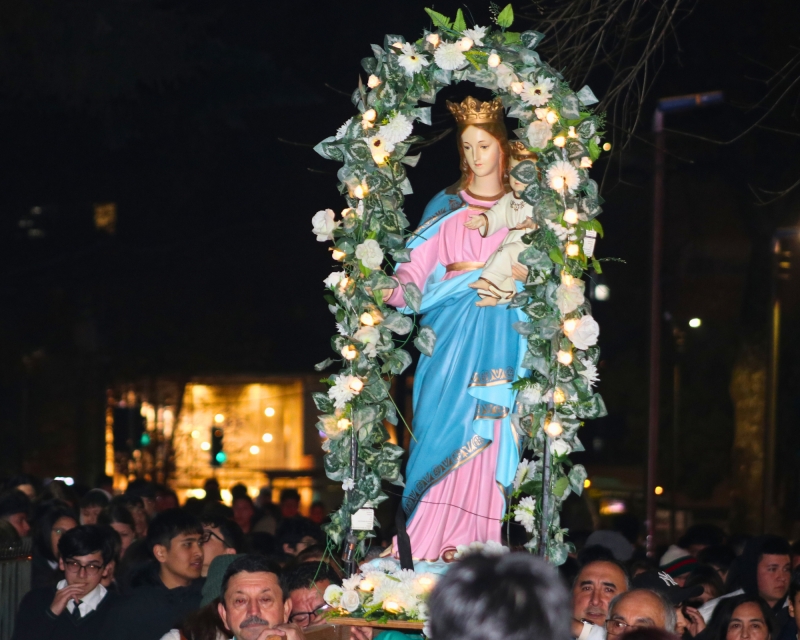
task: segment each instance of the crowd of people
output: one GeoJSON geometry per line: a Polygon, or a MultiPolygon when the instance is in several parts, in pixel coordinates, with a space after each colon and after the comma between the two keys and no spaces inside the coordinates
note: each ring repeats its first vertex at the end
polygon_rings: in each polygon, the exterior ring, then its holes
{"type": "MultiPolygon", "coordinates": [[[[41,488],[33,477],[20,476],[7,481],[0,497],[0,545],[9,546],[30,538],[32,547],[32,588],[21,601],[15,620],[14,640],[80,639],[129,640],[265,640],[269,637],[303,640],[326,621],[325,588],[343,581],[341,566],[327,548],[322,527],[325,505],[315,504],[314,520],[299,515],[300,496],[293,489],[282,492],[279,505],[272,504],[266,491],[254,502],[243,486],[231,487],[232,507],[223,504],[216,481],[208,481],[204,500],[190,499],[182,506],[173,491],[146,481],[132,481],[124,493],[115,495],[107,477],[82,494],[57,480],[41,488]]],[[[623,635],[635,640],[798,640],[795,613],[800,605],[800,547],[774,535],[726,537],[716,526],[694,526],[654,562],[621,531],[603,530],[578,539],[581,549],[557,570],[522,551],[495,556],[474,555],[455,562],[436,587],[429,600],[430,619],[425,633],[434,640],[567,640],[607,640],[623,635]]],[[[368,627],[351,627],[350,640],[370,640],[399,633],[368,627]]]]}

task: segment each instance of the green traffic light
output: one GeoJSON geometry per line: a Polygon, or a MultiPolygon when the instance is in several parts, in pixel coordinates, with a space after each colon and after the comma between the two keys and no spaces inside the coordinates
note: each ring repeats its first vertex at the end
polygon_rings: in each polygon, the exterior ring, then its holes
{"type": "Polygon", "coordinates": [[[145,447],[149,445],[151,441],[149,434],[145,432],[141,435],[140,442],[141,446],[145,447]]]}
{"type": "Polygon", "coordinates": [[[218,463],[223,463],[226,461],[227,457],[225,453],[221,451],[216,454],[215,458],[218,463]]]}

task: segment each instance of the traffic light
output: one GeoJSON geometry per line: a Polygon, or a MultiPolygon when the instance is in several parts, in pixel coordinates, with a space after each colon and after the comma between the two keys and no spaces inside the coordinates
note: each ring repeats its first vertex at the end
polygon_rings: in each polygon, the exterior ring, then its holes
{"type": "Polygon", "coordinates": [[[223,446],[224,430],[218,426],[211,426],[211,446],[210,450],[211,458],[211,466],[215,467],[219,467],[225,462],[227,457],[224,451],[223,446]]]}

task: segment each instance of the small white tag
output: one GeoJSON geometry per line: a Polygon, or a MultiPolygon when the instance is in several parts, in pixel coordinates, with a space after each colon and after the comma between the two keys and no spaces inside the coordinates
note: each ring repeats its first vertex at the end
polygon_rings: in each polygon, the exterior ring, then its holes
{"type": "Polygon", "coordinates": [[[368,531],[374,529],[374,509],[361,508],[356,513],[351,516],[351,528],[354,530],[368,531]]]}
{"type": "Polygon", "coordinates": [[[585,236],[583,243],[583,249],[584,253],[587,258],[591,258],[596,244],[597,232],[593,230],[587,230],[585,236]]]}

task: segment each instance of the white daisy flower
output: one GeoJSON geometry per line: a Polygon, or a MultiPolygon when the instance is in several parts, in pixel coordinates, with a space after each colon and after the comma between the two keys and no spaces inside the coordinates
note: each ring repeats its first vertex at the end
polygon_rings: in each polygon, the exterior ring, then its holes
{"type": "Polygon", "coordinates": [[[417,52],[412,44],[408,43],[404,43],[401,52],[398,57],[398,62],[408,76],[412,78],[414,74],[419,72],[422,68],[428,66],[429,62],[424,55],[417,52]]]}
{"type": "Polygon", "coordinates": [[[347,130],[349,126],[352,122],[354,118],[350,118],[343,124],[339,128],[336,133],[335,138],[338,140],[344,138],[346,134],[347,130]]]}
{"type": "Polygon", "coordinates": [[[452,71],[460,69],[467,65],[468,61],[456,43],[442,43],[436,50],[434,54],[435,61],[438,66],[443,69],[452,71]]]}
{"type": "Polygon", "coordinates": [[[540,107],[546,104],[552,96],[551,92],[554,86],[553,80],[539,75],[535,83],[527,82],[523,82],[523,89],[520,96],[525,102],[535,107],[540,107]]]}
{"type": "Polygon", "coordinates": [[[559,160],[554,163],[547,171],[547,177],[549,185],[552,189],[559,191],[565,188],[572,194],[580,183],[580,176],[574,166],[569,161],[559,160]]]}
{"type": "Polygon", "coordinates": [[[347,375],[340,375],[334,377],[334,385],[328,391],[328,395],[334,402],[334,407],[338,409],[344,409],[346,405],[356,394],[352,387],[355,380],[363,386],[359,379],[355,376],[347,375]]]}
{"type": "Polygon", "coordinates": [[[590,386],[594,386],[599,380],[599,377],[597,367],[588,359],[581,359],[580,362],[585,368],[585,370],[581,371],[580,374],[586,381],[590,386]]]}
{"type": "Polygon", "coordinates": [[[481,27],[476,25],[473,29],[467,29],[463,31],[463,35],[471,39],[475,46],[484,46],[483,39],[486,35],[487,27],[481,27]]]}
{"type": "MultiPolygon", "coordinates": [[[[346,478],[343,482],[342,487],[343,491],[349,491],[355,488],[355,481],[351,478],[346,478]]],[[[356,585],[352,587],[345,587],[345,589],[353,589],[356,585]]],[[[360,578],[358,580],[360,583],[360,578]]]]}
{"type": "Polygon", "coordinates": [[[379,134],[386,142],[388,151],[391,152],[395,145],[403,141],[409,137],[413,130],[412,119],[403,114],[398,114],[387,123],[379,128],[379,134]]]}
{"type": "Polygon", "coordinates": [[[534,513],[535,505],[535,499],[529,496],[523,498],[515,508],[515,514],[514,519],[522,525],[528,533],[533,533],[535,526],[535,517],[534,513]]]}

